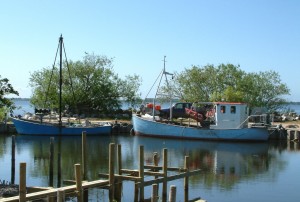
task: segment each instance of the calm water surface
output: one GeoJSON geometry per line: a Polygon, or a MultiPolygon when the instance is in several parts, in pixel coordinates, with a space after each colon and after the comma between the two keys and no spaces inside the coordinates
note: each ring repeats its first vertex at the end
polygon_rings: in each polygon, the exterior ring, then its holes
{"type": "MultiPolygon", "coordinates": [[[[184,167],[184,156],[188,155],[190,159],[189,165],[191,169],[202,169],[203,173],[190,177],[190,188],[189,199],[200,197],[210,202],[238,202],[245,201],[266,202],[299,201],[300,195],[299,188],[300,156],[299,143],[276,142],[270,143],[232,143],[188,141],[126,136],[109,136],[99,137],[87,136],[88,152],[88,180],[98,180],[98,173],[108,173],[108,153],[109,143],[122,144],[122,162],[123,168],[138,169],[138,152],[140,144],[144,146],[145,154],[145,164],[152,164],[152,154],[157,151],[161,158],[163,147],[168,149],[168,167],[184,167]]],[[[18,184],[19,176],[19,162],[27,162],[27,186],[49,186],[49,147],[50,137],[26,136],[16,135],[16,166],[15,183],[18,184]]],[[[61,154],[62,174],[62,181],[74,179],[74,164],[81,162],[81,137],[55,137],[55,157],[56,163],[59,149],[61,154]]],[[[2,134],[0,138],[0,180],[11,181],[11,136],[2,134]]],[[[108,201],[108,192],[99,188],[89,192],[91,201],[108,201]]],[[[133,182],[126,182],[123,191],[122,201],[133,201],[133,182]]],[[[171,185],[177,185],[177,201],[183,201],[183,179],[168,182],[168,190],[171,185]]],[[[151,196],[151,186],[145,189],[145,199],[151,196]]],[[[57,187],[57,169],[55,169],[54,186],[57,187]]],[[[162,157],[160,160],[159,165],[162,165],[162,157]]],[[[54,168],[58,168],[55,162],[54,168]]],[[[152,179],[152,176],[145,179],[152,179]]]]}

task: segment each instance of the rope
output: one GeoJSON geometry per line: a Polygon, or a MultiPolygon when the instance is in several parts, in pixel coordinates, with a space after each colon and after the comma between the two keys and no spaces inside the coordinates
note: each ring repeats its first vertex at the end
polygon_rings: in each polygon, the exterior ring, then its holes
{"type": "MultiPolygon", "coordinates": [[[[158,76],[150,89],[145,98],[146,99],[154,86],[157,81],[160,77],[160,76],[163,72],[163,69],[162,71],[158,76]]],[[[143,100],[142,104],[144,104],[144,101],[146,100],[143,100]]]]}
{"type": "Polygon", "coordinates": [[[63,42],[63,48],[66,61],[66,65],[68,70],[69,77],[72,93],[74,102],[73,103],[75,107],[75,111],[79,112],[78,111],[77,106],[75,103],[77,103],[77,102],[74,91],[73,84],[71,77],[69,65],[65,49],[65,46],[63,42]]]}
{"type": "Polygon", "coordinates": [[[44,107],[46,107],[46,103],[48,99],[48,96],[49,92],[52,79],[53,75],[54,67],[55,69],[55,64],[57,57],[60,45],[60,44],[59,42],[57,49],[54,61],[52,66],[52,70],[48,86],[46,93],[46,96],[44,102],[44,107]]]}

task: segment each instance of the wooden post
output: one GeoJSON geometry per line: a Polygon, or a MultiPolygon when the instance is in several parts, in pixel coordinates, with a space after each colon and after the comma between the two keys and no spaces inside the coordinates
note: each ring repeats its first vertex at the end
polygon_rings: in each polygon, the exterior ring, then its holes
{"type": "Polygon", "coordinates": [[[61,148],[61,144],[62,140],[60,139],[63,137],[59,136],[58,139],[58,152],[57,156],[58,154],[57,163],[57,187],[61,187],[61,151],[62,153],[61,148]]]}
{"type": "Polygon", "coordinates": [[[58,152],[57,157],[57,174],[58,172],[57,177],[57,186],[58,188],[61,187],[61,154],[62,153],[58,152]]]}
{"type": "Polygon", "coordinates": [[[112,202],[114,201],[114,163],[115,157],[114,159],[115,153],[115,145],[114,143],[110,143],[109,148],[109,201],[112,202]]]}
{"type": "Polygon", "coordinates": [[[54,158],[54,137],[51,137],[50,140],[50,151],[49,158],[50,162],[49,169],[49,186],[52,187],[53,187],[53,170],[54,162],[53,164],[54,158]]]}
{"type": "Polygon", "coordinates": [[[141,180],[140,181],[141,184],[140,189],[140,201],[143,202],[144,200],[144,146],[142,145],[140,145],[139,150],[139,176],[141,180]]]}
{"type": "MultiPolygon", "coordinates": [[[[159,153],[155,152],[153,154],[153,160],[154,166],[158,166],[158,154],[159,153]]],[[[152,171],[157,172],[160,170],[155,168],[155,169],[152,171]]],[[[159,189],[159,184],[157,184],[157,189],[159,189]]],[[[156,179],[159,177],[157,176],[153,177],[156,179]]]]}
{"type": "MultiPolygon", "coordinates": [[[[117,155],[118,171],[118,175],[122,175],[122,159],[121,146],[119,143],[117,146],[117,155]]],[[[118,180],[117,183],[115,191],[115,197],[114,197],[116,201],[121,201],[122,191],[122,180],[118,180]]]]}
{"type": "Polygon", "coordinates": [[[87,154],[86,149],[86,131],[83,131],[82,134],[82,166],[83,180],[86,180],[86,168],[87,170],[86,163],[87,154]]]}
{"type": "Polygon", "coordinates": [[[57,192],[57,202],[65,202],[65,193],[63,189],[58,189],[57,192]]]}
{"type": "Polygon", "coordinates": [[[169,202],[176,202],[176,186],[172,185],[170,188],[169,198],[169,202]]]}
{"type": "MultiPolygon", "coordinates": [[[[159,153],[155,152],[153,154],[153,162],[154,166],[158,166],[158,154],[159,153]]],[[[156,171],[158,170],[153,170],[156,171]]]]}
{"type": "Polygon", "coordinates": [[[19,201],[21,202],[25,202],[26,200],[26,163],[24,162],[22,163],[20,163],[20,172],[19,193],[19,201]]]}
{"type": "Polygon", "coordinates": [[[15,135],[12,135],[12,144],[11,159],[11,184],[15,184],[15,135]]]}
{"type": "Polygon", "coordinates": [[[151,202],[158,202],[158,197],[159,199],[158,194],[158,184],[153,184],[152,187],[152,193],[151,202]]]}
{"type": "Polygon", "coordinates": [[[49,195],[48,195],[46,199],[47,202],[53,202],[57,201],[56,198],[52,197],[49,195]],[[55,200],[54,201],[54,199],[55,199],[55,200]]]}
{"type": "Polygon", "coordinates": [[[76,184],[77,200],[79,202],[83,202],[83,198],[82,185],[81,167],[81,165],[80,164],[76,164],[74,165],[75,169],[75,178],[76,184]]]}
{"type": "Polygon", "coordinates": [[[168,151],[165,147],[163,150],[163,183],[162,187],[163,185],[162,190],[162,201],[165,202],[167,199],[167,178],[166,180],[167,176],[167,165],[168,161],[167,154],[168,156],[168,151]]]}
{"type": "Polygon", "coordinates": [[[122,159],[121,146],[119,143],[117,146],[117,154],[118,160],[117,158],[118,166],[118,174],[121,175],[122,173],[121,174],[122,166],[122,159]]]}
{"type": "MultiPolygon", "coordinates": [[[[82,134],[82,166],[83,180],[87,180],[87,150],[86,135],[86,131],[83,131],[82,134]]],[[[85,189],[83,193],[84,201],[88,201],[88,189],[85,189]]]]}
{"type": "MultiPolygon", "coordinates": [[[[187,202],[188,202],[189,194],[189,179],[188,174],[185,178],[184,176],[184,201],[187,202]]],[[[186,169],[187,174],[189,171],[189,156],[185,156],[185,160],[184,169],[186,169]]]]}
{"type": "Polygon", "coordinates": [[[136,182],[135,181],[134,194],[134,202],[138,202],[139,189],[136,182]]]}

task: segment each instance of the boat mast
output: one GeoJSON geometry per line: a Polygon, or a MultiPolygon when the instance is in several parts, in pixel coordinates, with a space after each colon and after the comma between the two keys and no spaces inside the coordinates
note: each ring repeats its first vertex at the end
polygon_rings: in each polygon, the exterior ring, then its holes
{"type": "Polygon", "coordinates": [[[158,85],[157,90],[155,94],[155,96],[153,100],[153,110],[152,108],[153,114],[153,120],[155,120],[155,103],[159,90],[160,86],[163,76],[165,73],[165,63],[166,59],[165,61],[166,56],[164,56],[164,61],[163,59],[164,65],[163,70],[161,74],[160,80],[158,85]]]}
{"type": "MultiPolygon", "coordinates": [[[[169,92],[169,95],[168,95],[170,99],[170,108],[169,106],[170,112],[170,120],[171,122],[173,117],[172,113],[173,115],[172,100],[172,95],[170,90],[168,89],[169,92]]],[[[164,58],[164,64],[163,75],[165,75],[166,82],[167,86],[169,88],[169,84],[168,80],[167,75],[171,75],[173,79],[173,74],[170,73],[165,71],[165,61],[166,55],[164,58]]]]}
{"type": "Polygon", "coordinates": [[[60,64],[59,75],[59,127],[63,126],[62,125],[62,53],[63,39],[62,34],[59,39],[60,51],[60,62],[59,66],[60,64]]]}

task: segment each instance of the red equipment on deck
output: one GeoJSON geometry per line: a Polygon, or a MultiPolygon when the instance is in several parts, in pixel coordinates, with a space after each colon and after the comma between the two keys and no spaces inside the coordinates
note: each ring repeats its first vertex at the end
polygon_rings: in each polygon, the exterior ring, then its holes
{"type": "Polygon", "coordinates": [[[187,114],[192,118],[197,121],[201,123],[202,121],[203,123],[204,118],[203,114],[197,112],[191,109],[185,108],[185,110],[186,114],[187,114]]]}

